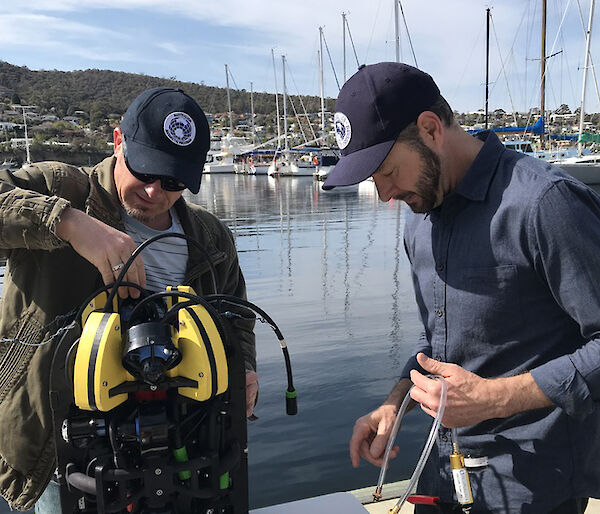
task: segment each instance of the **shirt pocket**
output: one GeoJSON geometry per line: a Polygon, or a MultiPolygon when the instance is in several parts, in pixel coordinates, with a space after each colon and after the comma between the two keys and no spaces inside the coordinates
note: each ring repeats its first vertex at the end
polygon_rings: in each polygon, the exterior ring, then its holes
{"type": "Polygon", "coordinates": [[[523,320],[519,290],[517,266],[513,265],[502,265],[494,267],[463,268],[461,272],[460,289],[455,290],[459,307],[458,321],[460,324],[458,329],[463,332],[465,339],[496,344],[517,339],[518,331],[522,328],[523,320]]]}

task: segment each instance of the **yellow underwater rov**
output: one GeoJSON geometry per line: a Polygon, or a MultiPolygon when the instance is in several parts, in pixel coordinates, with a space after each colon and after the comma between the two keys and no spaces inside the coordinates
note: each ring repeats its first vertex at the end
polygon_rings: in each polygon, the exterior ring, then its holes
{"type": "Polygon", "coordinates": [[[158,235],[139,246],[125,265],[115,283],[96,292],[84,302],[76,317],[82,326],[80,337],[67,332],[56,348],[51,373],[50,395],[56,446],[57,469],[55,479],[60,484],[62,514],[91,513],[189,514],[244,514],[248,512],[247,444],[244,358],[231,330],[237,324],[254,318],[268,323],[276,333],[283,350],[288,380],[286,406],[288,415],[296,414],[297,407],[287,346],[281,333],[270,317],[256,305],[236,297],[218,294],[214,265],[197,242],[181,234],[158,235]],[[178,286],[153,294],[123,280],[132,262],[146,246],[163,237],[182,237],[202,250],[209,262],[215,294],[199,297],[190,286],[178,286]],[[119,300],[115,292],[123,285],[139,288],[141,292],[140,300],[119,300]]]}

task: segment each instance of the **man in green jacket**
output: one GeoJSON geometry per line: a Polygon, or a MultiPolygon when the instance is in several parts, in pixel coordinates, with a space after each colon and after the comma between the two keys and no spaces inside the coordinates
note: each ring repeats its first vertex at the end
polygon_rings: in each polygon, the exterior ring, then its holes
{"type": "MultiPolygon", "coordinates": [[[[182,197],[185,188],[197,194],[210,139],[207,120],[197,103],[182,91],[166,88],[155,88],[142,93],[132,103],[114,133],[114,155],[89,169],[53,162],[30,165],[15,172],[0,171],[0,251],[7,259],[2,295],[0,328],[0,493],[14,509],[26,510],[33,506],[50,482],[55,466],[52,420],[48,392],[50,369],[54,349],[59,337],[52,338],[68,321],[87,296],[104,284],[112,283],[137,245],[151,234],[163,232],[183,232],[200,242],[214,264],[221,293],[246,298],[246,290],[232,235],[224,224],[201,207],[187,203],[182,197]]],[[[165,285],[188,284],[199,294],[213,293],[210,269],[204,253],[181,239],[168,238],[154,251],[152,245],[137,258],[124,279],[154,290],[164,289],[165,285]]],[[[258,389],[252,321],[239,321],[233,327],[246,361],[247,415],[251,415],[258,389]]],[[[49,487],[36,508],[37,512],[59,512],[57,487],[49,487]]],[[[118,296],[138,298],[140,292],[135,288],[121,287],[118,296]]]]}

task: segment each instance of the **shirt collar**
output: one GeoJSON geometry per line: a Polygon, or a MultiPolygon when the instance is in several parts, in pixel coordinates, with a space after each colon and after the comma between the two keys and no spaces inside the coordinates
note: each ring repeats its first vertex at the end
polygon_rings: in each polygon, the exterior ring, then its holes
{"type": "Polygon", "coordinates": [[[505,147],[493,131],[485,131],[474,136],[485,142],[463,178],[459,183],[454,192],[472,201],[484,201],[491,182],[505,147]]]}

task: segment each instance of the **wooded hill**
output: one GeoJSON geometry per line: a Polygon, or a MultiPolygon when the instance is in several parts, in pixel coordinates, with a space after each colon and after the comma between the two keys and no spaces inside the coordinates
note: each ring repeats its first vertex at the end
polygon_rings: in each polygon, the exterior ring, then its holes
{"type": "MultiPolygon", "coordinates": [[[[0,97],[17,98],[25,105],[36,105],[47,112],[53,108],[56,115],[61,116],[70,115],[79,110],[89,113],[90,118],[104,119],[110,114],[122,114],[131,101],[142,91],[149,88],[161,86],[180,88],[196,99],[206,113],[227,112],[227,98],[226,89],[199,84],[137,74],[94,69],[66,72],[55,70],[35,71],[0,61],[0,97]]],[[[256,114],[272,115],[276,112],[274,94],[254,92],[254,109],[256,114]]],[[[251,112],[249,91],[243,90],[230,90],[231,94],[232,110],[238,114],[251,112]]],[[[302,98],[308,112],[315,113],[320,110],[320,98],[315,96],[303,96],[302,98]]],[[[335,99],[326,99],[326,109],[333,111],[335,99]]]]}

